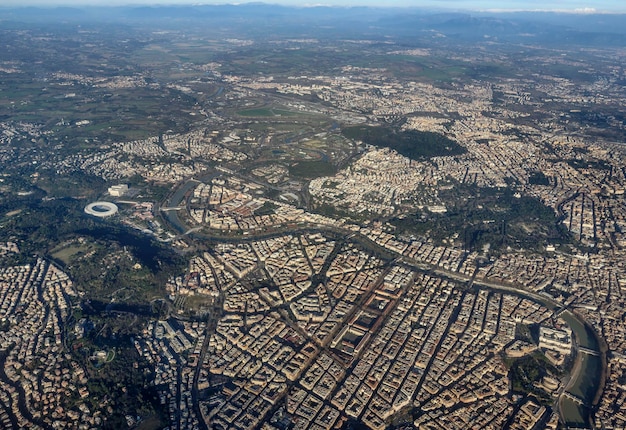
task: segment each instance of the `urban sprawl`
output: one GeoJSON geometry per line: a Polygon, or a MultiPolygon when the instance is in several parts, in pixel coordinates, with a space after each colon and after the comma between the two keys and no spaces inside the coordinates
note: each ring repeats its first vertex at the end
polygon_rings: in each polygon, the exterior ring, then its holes
{"type": "MultiPolygon", "coordinates": [[[[551,75],[483,81],[478,79],[441,86],[392,77],[385,69],[343,66],[333,76],[239,76],[221,72],[221,63],[203,65],[181,64],[180,69],[207,74],[223,89],[218,103],[196,109],[203,122],[193,130],[113,143],[67,156],[39,153],[23,154],[38,169],[53,169],[59,176],[78,171],[104,179],[113,188],[99,198],[120,208],[104,221],[123,224],[189,256],[187,270],[166,281],[167,299],[177,307],[163,319],[153,318],[132,341],[138,357],[149,363],[159,401],[173,429],[202,428],[227,429],[334,429],[356,420],[373,429],[383,429],[409,416],[415,428],[556,429],[560,422],[576,421],[576,411],[591,410],[594,428],[618,429],[626,427],[626,313],[626,180],[624,144],[586,135],[584,129],[568,126],[569,111],[553,113],[549,107],[624,104],[622,86],[626,71],[618,66],[583,86],[551,75]],[[387,220],[420,211],[443,216],[451,209],[442,193],[463,185],[489,189],[513,188],[515,198],[532,197],[552,209],[556,220],[575,239],[572,248],[547,241],[531,251],[511,245],[496,254],[485,248],[467,248],[462,232],[437,242],[428,234],[400,234],[387,220]],[[317,130],[286,144],[278,132],[249,126],[264,121],[262,115],[240,118],[226,113],[225,106],[244,106],[277,103],[295,115],[320,115],[342,124],[380,124],[393,117],[407,117],[401,129],[440,132],[466,149],[459,155],[410,159],[391,149],[349,140],[337,153],[337,172],[307,180],[291,176],[288,147],[302,148],[302,160],[318,159],[312,143],[325,148],[341,134],[335,129],[317,130]],[[550,367],[571,369],[566,375],[548,375],[533,383],[551,399],[552,405],[514,390],[506,362],[541,351],[550,367]],[[170,187],[171,193],[162,201],[145,200],[127,180],[138,175],[147,183],[170,187]],[[592,394],[579,379],[591,359],[601,363],[592,394]],[[252,150],[275,145],[283,149],[271,160],[253,164],[252,150]],[[538,326],[538,342],[519,338],[519,326],[538,326]],[[183,311],[202,297],[201,318],[191,318],[183,311]],[[546,113],[544,122],[528,121],[525,107],[546,113]],[[545,184],[530,180],[537,171],[546,177],[545,184]],[[214,245],[196,252],[202,240],[214,245]],[[580,337],[587,324],[589,338],[580,337]]],[[[68,351],[89,327],[85,320],[68,322],[82,294],[58,265],[41,257],[31,264],[0,267],[0,424],[4,428],[97,428],[106,420],[108,404],[90,402],[87,373],[68,351]]],[[[73,87],[96,85],[117,88],[155,85],[138,76],[95,80],[86,76],[57,73],[46,84],[73,87]]],[[[12,159],[11,141],[18,136],[40,137],[44,133],[38,124],[1,122],[0,159],[12,159]]],[[[115,359],[109,349],[96,352],[92,361],[103,364],[115,359]]],[[[0,246],[3,257],[20,252],[20,242],[0,246]]],[[[389,55],[430,56],[426,49],[389,52],[389,55]]],[[[20,73],[18,64],[1,68],[0,73],[20,73]]],[[[87,127],[90,123],[79,119],[63,127],[87,127]]],[[[567,57],[545,58],[546,63],[567,62],[567,57]]],[[[130,427],[141,417],[127,416],[130,427]]],[[[616,120],[612,127],[623,130],[624,124],[616,120]]],[[[180,82],[177,91],[192,91],[180,82]]]]}

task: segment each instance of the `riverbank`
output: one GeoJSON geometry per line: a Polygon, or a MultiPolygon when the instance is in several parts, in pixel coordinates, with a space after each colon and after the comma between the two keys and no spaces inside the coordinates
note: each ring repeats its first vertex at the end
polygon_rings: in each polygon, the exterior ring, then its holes
{"type": "MultiPolygon", "coordinates": [[[[368,244],[367,248],[383,255],[394,254],[389,258],[396,258],[416,270],[424,271],[465,284],[470,283],[474,288],[498,291],[523,297],[543,305],[565,320],[571,328],[574,335],[574,344],[573,353],[575,357],[570,378],[558,401],[557,407],[560,413],[561,421],[567,425],[591,428],[591,415],[602,394],[606,372],[606,346],[598,334],[586,323],[582,317],[564,308],[563,304],[557,302],[549,296],[526,290],[513,284],[494,283],[484,280],[475,280],[463,274],[446,270],[442,268],[399,255],[374,242],[368,237],[357,231],[343,231],[353,241],[368,244]]],[[[194,236],[205,240],[235,242],[245,242],[262,239],[262,236],[288,234],[282,230],[258,235],[253,233],[245,237],[219,237],[203,232],[194,232],[194,236]]],[[[169,207],[179,207],[186,195],[195,184],[189,180],[175,191],[169,200],[169,207]]],[[[291,226],[289,235],[302,230],[341,234],[341,226],[316,226],[310,225],[306,227],[291,226]]],[[[164,218],[179,231],[189,231],[187,227],[175,211],[169,211],[164,218]]]]}

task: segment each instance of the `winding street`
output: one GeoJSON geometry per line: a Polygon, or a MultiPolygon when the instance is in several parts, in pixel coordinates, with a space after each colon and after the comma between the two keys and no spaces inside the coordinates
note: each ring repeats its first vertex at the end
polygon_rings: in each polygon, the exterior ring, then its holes
{"type": "MultiPolygon", "coordinates": [[[[177,211],[168,211],[163,218],[177,231],[187,233],[197,239],[235,243],[249,242],[289,234],[295,234],[307,232],[317,232],[339,236],[356,242],[378,254],[396,260],[417,271],[429,273],[436,276],[449,279],[472,288],[503,292],[521,296],[542,304],[559,314],[566,312],[577,322],[580,327],[571,327],[577,340],[587,338],[587,333],[580,332],[581,328],[593,332],[596,348],[586,345],[584,351],[580,350],[579,342],[573,341],[575,360],[567,386],[562,391],[556,404],[563,422],[576,421],[576,417],[566,415],[561,405],[564,398],[577,398],[586,409],[593,407],[568,391],[578,383],[578,379],[583,377],[581,354],[598,355],[601,360],[601,371],[598,378],[593,378],[596,383],[594,400],[599,400],[603,390],[607,364],[605,343],[595,330],[582,318],[549,296],[529,291],[518,285],[491,282],[483,279],[475,279],[476,271],[470,276],[444,269],[434,265],[409,258],[383,247],[365,235],[336,226],[309,224],[278,228],[274,231],[261,234],[252,234],[236,237],[220,234],[209,234],[198,231],[194,231],[179,218],[177,211]]],[[[207,330],[201,356],[194,376],[193,389],[194,402],[197,398],[198,394],[197,384],[201,366],[204,360],[210,337],[217,325],[219,309],[214,308],[207,330]]],[[[197,181],[192,179],[181,185],[162,206],[167,207],[178,207],[188,192],[197,181]]],[[[208,176],[214,177],[217,173],[208,176]]]]}

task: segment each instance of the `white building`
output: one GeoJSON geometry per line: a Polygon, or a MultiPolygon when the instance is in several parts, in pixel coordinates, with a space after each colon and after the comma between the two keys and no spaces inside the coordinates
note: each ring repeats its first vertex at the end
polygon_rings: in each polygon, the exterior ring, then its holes
{"type": "Polygon", "coordinates": [[[127,193],[129,188],[127,184],[118,184],[120,185],[115,185],[108,188],[108,193],[112,196],[116,197],[120,197],[127,193]]]}
{"type": "Polygon", "coordinates": [[[567,355],[567,354],[571,353],[572,344],[571,331],[560,330],[544,327],[540,327],[539,338],[539,347],[551,350],[554,350],[567,355]]]}

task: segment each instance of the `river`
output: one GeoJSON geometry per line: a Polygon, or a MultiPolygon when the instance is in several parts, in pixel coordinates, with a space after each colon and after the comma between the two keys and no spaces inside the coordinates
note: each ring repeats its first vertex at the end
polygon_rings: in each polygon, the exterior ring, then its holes
{"type": "MultiPolygon", "coordinates": [[[[561,416],[566,425],[581,428],[590,428],[591,406],[603,387],[604,356],[601,350],[597,335],[582,319],[569,311],[563,311],[561,317],[571,327],[577,345],[599,355],[593,355],[577,350],[576,362],[572,370],[572,379],[568,383],[565,392],[573,395],[584,401],[584,405],[579,404],[566,395],[562,395],[559,401],[561,416]]],[[[475,287],[499,291],[524,297],[539,303],[554,311],[561,308],[561,304],[546,296],[509,286],[494,284],[484,281],[478,281],[474,283],[475,287]]],[[[196,185],[196,181],[188,181],[175,192],[169,200],[170,207],[179,205],[186,193],[196,185]]],[[[169,211],[164,214],[168,221],[178,229],[183,231],[186,227],[180,220],[176,211],[169,211]]],[[[448,273],[443,275],[455,278],[457,274],[448,273]]],[[[420,265],[416,265],[417,270],[424,270],[420,265]]],[[[207,175],[208,179],[217,174],[207,175]]],[[[255,238],[250,236],[245,239],[250,240],[255,238]]],[[[440,272],[439,268],[435,269],[435,273],[440,272]]]]}
{"type": "MultiPolygon", "coordinates": [[[[605,363],[598,336],[582,319],[570,311],[566,310],[559,315],[571,328],[577,347],[581,347],[598,355],[593,355],[581,351],[576,348],[578,356],[572,370],[572,379],[567,384],[565,391],[583,400],[586,405],[581,405],[566,395],[562,395],[559,401],[559,407],[562,418],[568,426],[579,428],[592,428],[590,423],[591,407],[603,388],[604,369],[605,363]]],[[[527,291],[511,286],[497,284],[482,280],[474,282],[474,287],[509,293],[524,297],[539,303],[556,312],[562,306],[550,297],[527,291]]]]}
{"type": "Polygon", "coordinates": [[[566,396],[562,396],[560,403],[561,414],[568,426],[592,428],[589,419],[592,411],[590,407],[596,399],[597,395],[603,384],[603,357],[597,337],[593,331],[576,316],[567,310],[561,316],[570,327],[575,335],[578,346],[594,352],[599,355],[594,355],[578,350],[579,355],[572,371],[574,379],[568,385],[565,391],[585,401],[583,405],[566,396]]]}

